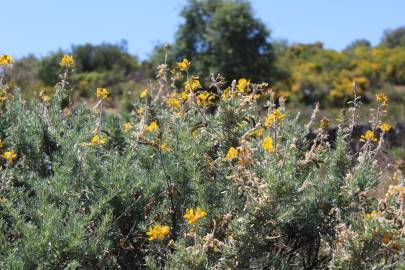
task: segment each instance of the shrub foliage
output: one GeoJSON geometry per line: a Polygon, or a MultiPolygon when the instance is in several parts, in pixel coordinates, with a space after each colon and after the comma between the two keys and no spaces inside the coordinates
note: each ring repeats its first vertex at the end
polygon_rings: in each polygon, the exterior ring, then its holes
{"type": "MultiPolygon", "coordinates": [[[[298,116],[289,114],[284,107],[284,98],[276,101],[273,94],[265,91],[267,84],[256,84],[243,78],[228,85],[221,76],[213,77],[210,85],[203,85],[189,72],[190,62],[184,60],[171,70],[165,63],[159,66],[158,79],[133,102],[134,112],[126,116],[106,112],[109,89],[97,88],[98,103],[91,109],[70,100],[74,92],[70,85],[75,61],[66,57],[61,63],[61,74],[52,96],[43,95],[40,100],[23,100],[17,88],[10,88],[5,81],[1,81],[0,132],[1,145],[0,212],[0,269],[317,269],[393,269],[404,267],[403,261],[405,241],[403,227],[405,191],[401,184],[404,180],[400,170],[394,176],[396,182],[381,201],[369,196],[370,190],[377,185],[381,172],[375,159],[382,150],[384,137],[390,126],[381,124],[388,101],[384,95],[377,96],[379,106],[373,114],[373,129],[363,134],[361,150],[351,152],[350,143],[359,103],[357,96],[350,107],[351,117],[342,119],[334,142],[328,138],[328,119],[322,119],[318,128],[315,113],[306,126],[299,125],[298,116]],[[310,140],[309,134],[316,126],[316,136],[310,140]]],[[[4,60],[1,67],[1,75],[7,72],[10,63],[4,60]]]]}

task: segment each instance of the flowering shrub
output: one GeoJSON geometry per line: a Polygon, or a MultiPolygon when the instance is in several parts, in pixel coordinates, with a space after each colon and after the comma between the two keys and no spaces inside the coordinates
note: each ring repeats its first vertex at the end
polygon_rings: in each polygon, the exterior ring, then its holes
{"type": "Polygon", "coordinates": [[[69,101],[73,93],[70,82],[74,60],[68,57],[61,62],[61,75],[54,94],[46,99],[25,101],[17,89],[10,89],[2,79],[0,86],[5,95],[0,104],[0,146],[1,160],[0,199],[0,269],[246,269],[375,269],[387,267],[391,269],[405,267],[402,260],[404,255],[404,177],[400,169],[395,174],[395,183],[381,202],[367,194],[377,185],[381,171],[375,159],[382,152],[385,133],[389,131],[389,124],[382,122],[389,101],[378,95],[379,107],[373,112],[372,129],[364,134],[361,150],[353,153],[349,146],[359,104],[356,96],[350,109],[353,117],[342,120],[333,143],[328,137],[329,119],[322,119],[315,138],[310,140],[308,136],[316,118],[315,113],[306,126],[299,125],[298,117],[285,110],[284,99],[274,100],[274,95],[264,95],[267,84],[256,84],[244,78],[227,85],[221,76],[212,77],[211,86],[203,85],[187,71],[192,63],[185,59],[171,70],[165,63],[159,66],[158,79],[133,102],[134,111],[129,116],[106,112],[109,89],[101,88],[92,90],[99,100],[92,111],[69,101]],[[265,101],[258,101],[257,96],[264,96],[265,101]]]}
{"type": "Polygon", "coordinates": [[[278,56],[277,61],[279,67],[288,70],[289,76],[282,80],[278,80],[274,88],[278,95],[282,95],[288,97],[292,100],[299,100],[309,104],[315,101],[320,101],[325,105],[333,105],[343,106],[353,97],[352,92],[352,85],[355,80],[358,84],[357,94],[371,92],[370,90],[381,88],[387,82],[398,85],[404,84],[404,74],[405,52],[404,47],[388,48],[381,45],[376,47],[364,46],[359,46],[352,49],[340,52],[332,50],[323,49],[318,43],[305,45],[301,44],[293,45],[284,49],[278,56]]]}

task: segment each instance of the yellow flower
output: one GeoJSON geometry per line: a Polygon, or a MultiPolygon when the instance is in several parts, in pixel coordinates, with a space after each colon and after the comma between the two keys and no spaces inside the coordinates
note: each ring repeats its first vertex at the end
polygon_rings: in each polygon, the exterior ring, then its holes
{"type": "Polygon", "coordinates": [[[183,216],[188,222],[192,224],[192,222],[193,222],[197,223],[196,222],[194,219],[194,209],[190,208],[191,209],[186,209],[186,213],[183,216]]]}
{"type": "Polygon", "coordinates": [[[244,123],[237,123],[238,128],[240,129],[244,129],[246,126],[246,124],[244,123]]]}
{"type": "Polygon", "coordinates": [[[140,94],[140,98],[144,98],[148,96],[149,94],[148,90],[146,87],[140,94]]]}
{"type": "Polygon", "coordinates": [[[263,136],[265,129],[262,127],[260,127],[250,133],[249,136],[253,136],[257,138],[261,138],[263,136]]]}
{"type": "Polygon", "coordinates": [[[223,91],[222,96],[221,94],[222,99],[226,101],[227,100],[231,97],[231,90],[229,86],[228,88],[227,88],[223,91]]]}
{"type": "Polygon", "coordinates": [[[237,84],[236,87],[238,92],[244,93],[246,91],[247,87],[250,82],[246,79],[244,78],[240,78],[242,79],[239,79],[237,84]]]}
{"type": "Polygon", "coordinates": [[[4,152],[2,156],[9,162],[12,162],[16,157],[16,153],[12,150],[4,152]]]}
{"type": "Polygon", "coordinates": [[[49,102],[50,98],[48,95],[43,95],[42,98],[43,103],[47,104],[49,102]]]}
{"type": "Polygon", "coordinates": [[[70,55],[64,55],[60,62],[60,66],[63,67],[70,68],[74,66],[74,60],[72,56],[70,55]]]}
{"type": "Polygon", "coordinates": [[[186,81],[184,85],[185,89],[186,92],[188,93],[197,89],[202,88],[202,86],[198,79],[193,79],[186,81]]]}
{"type": "Polygon", "coordinates": [[[141,114],[145,112],[145,111],[144,107],[140,107],[137,111],[138,114],[141,114]]]}
{"type": "Polygon", "coordinates": [[[200,93],[199,93],[197,97],[197,104],[200,106],[209,106],[213,104],[214,104],[213,101],[215,97],[210,93],[206,92],[208,91],[204,91],[200,93]]]}
{"type": "Polygon", "coordinates": [[[195,212],[193,208],[186,209],[186,213],[182,216],[187,220],[188,223],[192,225],[196,225],[199,220],[205,217],[207,213],[199,208],[200,207],[197,207],[195,212]]]}
{"type": "Polygon", "coordinates": [[[378,127],[380,130],[384,132],[384,133],[389,131],[392,127],[391,125],[387,123],[382,123],[384,124],[380,124],[378,127]]]}
{"type": "Polygon", "coordinates": [[[388,102],[388,98],[385,94],[381,93],[377,94],[376,95],[376,101],[381,103],[386,104],[388,102]]]}
{"type": "Polygon", "coordinates": [[[158,130],[158,125],[156,121],[151,122],[149,125],[145,125],[144,127],[144,130],[147,132],[152,132],[156,130],[157,128],[158,130]]]}
{"type": "Polygon", "coordinates": [[[257,129],[256,130],[254,133],[255,137],[258,138],[262,137],[264,133],[265,129],[261,127],[257,129]]]}
{"type": "Polygon", "coordinates": [[[373,210],[373,211],[368,214],[367,213],[367,218],[371,219],[372,218],[381,217],[383,216],[382,212],[375,210],[373,210]]]}
{"type": "Polygon", "coordinates": [[[230,147],[227,153],[227,154],[224,159],[230,161],[238,157],[238,150],[236,148],[232,147],[230,147]]]}
{"type": "Polygon", "coordinates": [[[184,92],[181,92],[181,99],[185,101],[189,100],[188,99],[188,93],[186,91],[182,91],[184,92]]]}
{"type": "Polygon", "coordinates": [[[377,141],[377,139],[373,131],[369,130],[368,130],[362,135],[361,136],[360,142],[361,141],[363,142],[368,141],[373,141],[373,142],[377,141]]]}
{"type": "Polygon", "coordinates": [[[265,137],[263,141],[262,146],[264,150],[270,152],[274,151],[273,142],[272,138],[270,137],[265,137]]]}
{"type": "Polygon", "coordinates": [[[277,109],[274,111],[269,115],[267,117],[265,120],[265,126],[266,128],[270,127],[273,123],[277,123],[284,119],[285,118],[285,114],[281,113],[280,109],[277,109]]]}
{"type": "Polygon", "coordinates": [[[147,236],[149,236],[148,240],[152,241],[155,240],[162,240],[169,235],[170,231],[170,230],[169,226],[165,226],[155,225],[152,227],[153,226],[149,226],[149,231],[146,232],[147,236]]]}
{"type": "Polygon", "coordinates": [[[177,67],[182,71],[186,71],[188,70],[191,63],[186,59],[183,59],[181,62],[177,63],[177,67]]]}
{"type": "Polygon", "coordinates": [[[105,145],[107,142],[107,138],[106,136],[99,138],[101,137],[97,134],[93,136],[91,142],[92,145],[105,145]]]}
{"type": "Polygon", "coordinates": [[[207,214],[206,211],[201,210],[199,207],[197,207],[196,212],[196,218],[199,219],[204,218],[206,215],[207,214]]]}
{"type": "Polygon", "coordinates": [[[1,55],[0,58],[0,65],[6,66],[10,64],[12,64],[15,62],[11,59],[13,58],[9,55],[1,55]]]}
{"type": "Polygon", "coordinates": [[[330,120],[328,118],[324,117],[320,120],[320,128],[323,129],[328,129],[329,127],[330,120]]]}
{"type": "Polygon", "coordinates": [[[129,129],[133,128],[132,127],[131,123],[127,122],[123,124],[123,130],[126,134],[129,130],[129,129]]]}
{"type": "Polygon", "coordinates": [[[109,92],[107,88],[97,88],[96,91],[96,96],[103,100],[107,99],[109,92]]]}
{"type": "Polygon", "coordinates": [[[172,108],[176,109],[181,107],[181,99],[177,98],[177,93],[175,92],[174,91],[166,101],[167,106],[171,107],[172,108]]]}
{"type": "Polygon", "coordinates": [[[177,108],[181,107],[181,104],[179,100],[175,98],[169,98],[166,102],[167,105],[172,108],[177,108]]]}
{"type": "Polygon", "coordinates": [[[161,151],[166,152],[170,152],[171,150],[170,146],[168,144],[164,143],[160,145],[160,147],[161,151]]]}

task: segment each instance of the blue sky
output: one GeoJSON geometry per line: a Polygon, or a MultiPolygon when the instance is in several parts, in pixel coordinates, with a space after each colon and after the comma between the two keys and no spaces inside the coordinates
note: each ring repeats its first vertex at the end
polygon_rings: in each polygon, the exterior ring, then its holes
{"type": "MultiPolygon", "coordinates": [[[[178,15],[186,0],[71,0],[67,1],[53,0],[0,0],[2,23],[0,30],[0,53],[7,53],[17,58],[33,53],[38,56],[43,56],[59,48],[68,49],[74,44],[110,42],[114,43],[124,39],[128,41],[129,51],[144,59],[149,55],[153,47],[160,43],[173,41],[175,32],[182,19],[178,15]]],[[[307,42],[322,41],[326,48],[341,50],[352,41],[359,38],[365,38],[371,41],[373,45],[378,43],[385,29],[391,29],[405,24],[405,0],[266,0],[251,0],[256,15],[272,30],[272,39],[286,39],[292,42],[307,42]]]]}

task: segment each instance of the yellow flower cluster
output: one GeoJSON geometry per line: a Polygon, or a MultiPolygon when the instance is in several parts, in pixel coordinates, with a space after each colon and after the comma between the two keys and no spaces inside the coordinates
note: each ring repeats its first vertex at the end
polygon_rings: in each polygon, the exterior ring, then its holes
{"type": "Polygon", "coordinates": [[[48,95],[44,95],[41,97],[43,102],[44,103],[46,104],[49,103],[50,97],[48,95]]]}
{"type": "Polygon", "coordinates": [[[166,143],[164,143],[160,145],[160,147],[161,151],[165,152],[169,152],[171,151],[171,147],[166,143]]]}
{"type": "Polygon", "coordinates": [[[64,55],[61,60],[60,63],[60,65],[61,67],[70,68],[74,66],[74,61],[73,56],[69,55],[64,55]]]}
{"type": "Polygon", "coordinates": [[[390,124],[386,123],[383,123],[379,125],[378,128],[385,133],[389,131],[390,129],[391,131],[392,126],[390,124]]]}
{"type": "Polygon", "coordinates": [[[262,146],[265,151],[272,152],[275,150],[273,145],[273,141],[271,137],[265,137],[263,141],[262,146]]]}
{"type": "Polygon", "coordinates": [[[328,129],[329,127],[330,120],[328,118],[324,117],[320,120],[320,128],[323,129],[328,129]]]}
{"type": "Polygon", "coordinates": [[[384,94],[382,93],[378,93],[380,94],[376,94],[376,101],[378,102],[386,105],[388,101],[388,97],[384,94]]]}
{"type": "Polygon", "coordinates": [[[265,129],[262,127],[260,127],[250,133],[249,136],[253,136],[257,138],[261,138],[263,136],[265,129]]]}
{"type": "Polygon", "coordinates": [[[149,95],[149,91],[146,87],[140,94],[140,98],[144,98],[148,96],[149,95]]]}
{"type": "Polygon", "coordinates": [[[236,148],[232,147],[230,147],[224,159],[225,160],[230,161],[238,157],[238,150],[236,148]]]}
{"type": "Polygon", "coordinates": [[[1,65],[5,66],[9,65],[14,63],[14,62],[11,56],[9,55],[1,55],[0,58],[0,67],[1,65]]]}
{"type": "Polygon", "coordinates": [[[202,88],[202,86],[199,80],[194,78],[193,79],[186,81],[184,85],[185,89],[186,92],[189,93],[194,90],[202,88]]]}
{"type": "Polygon", "coordinates": [[[236,87],[237,91],[241,93],[242,93],[246,92],[248,85],[250,82],[250,81],[244,78],[240,78],[242,79],[239,79],[237,84],[236,87]]]}
{"type": "Polygon", "coordinates": [[[360,142],[361,140],[362,142],[369,141],[373,141],[373,142],[377,141],[377,137],[375,135],[373,131],[369,130],[368,130],[362,135],[361,136],[360,142]]]}
{"type": "Polygon", "coordinates": [[[124,133],[126,133],[132,128],[132,124],[128,122],[127,122],[123,124],[123,129],[124,133]]]}
{"type": "Polygon", "coordinates": [[[149,231],[145,233],[150,237],[147,239],[151,241],[156,240],[162,240],[169,235],[170,231],[170,230],[169,226],[154,225],[153,227],[151,226],[149,226],[149,231]]]}
{"type": "Polygon", "coordinates": [[[3,158],[4,158],[9,162],[11,163],[16,157],[17,156],[15,152],[12,150],[8,150],[10,151],[7,151],[2,154],[3,158]]]}
{"type": "Polygon", "coordinates": [[[202,106],[210,106],[214,104],[213,100],[216,98],[210,93],[206,91],[202,91],[204,92],[199,93],[197,97],[197,105],[202,106]]]}
{"type": "Polygon", "coordinates": [[[107,88],[97,88],[96,91],[96,96],[101,99],[104,100],[106,100],[108,96],[109,92],[107,88]]]}
{"type": "Polygon", "coordinates": [[[149,125],[145,125],[144,128],[145,131],[148,132],[152,132],[159,128],[158,125],[156,121],[152,121],[149,125]]]}
{"type": "Polygon", "coordinates": [[[198,206],[194,212],[194,209],[192,208],[186,209],[186,212],[183,217],[186,219],[188,223],[192,225],[196,225],[199,220],[205,217],[207,213],[199,208],[198,206]]]}
{"type": "Polygon", "coordinates": [[[177,67],[182,71],[187,71],[189,68],[191,64],[187,59],[183,59],[181,62],[177,63],[177,67]]]}
{"type": "Polygon", "coordinates": [[[277,123],[279,122],[285,118],[285,114],[281,113],[280,109],[275,109],[271,114],[266,117],[264,126],[267,128],[271,126],[273,123],[277,123]]]}
{"type": "MultiPolygon", "coordinates": [[[[167,106],[174,109],[177,109],[181,107],[181,104],[183,97],[181,97],[179,98],[176,92],[172,92],[169,97],[166,101],[167,106]]],[[[187,94],[186,96],[188,97],[187,94]]]]}
{"type": "Polygon", "coordinates": [[[91,140],[91,144],[94,145],[105,145],[107,142],[107,136],[100,136],[97,134],[93,136],[91,140]]]}
{"type": "Polygon", "coordinates": [[[383,216],[382,212],[381,212],[377,210],[373,210],[373,211],[367,214],[367,218],[371,219],[372,218],[376,218],[381,217],[383,216]]]}
{"type": "Polygon", "coordinates": [[[231,88],[229,87],[227,88],[223,91],[223,92],[221,96],[224,101],[225,99],[225,101],[229,99],[229,97],[230,99],[232,94],[231,92],[231,88]]]}

